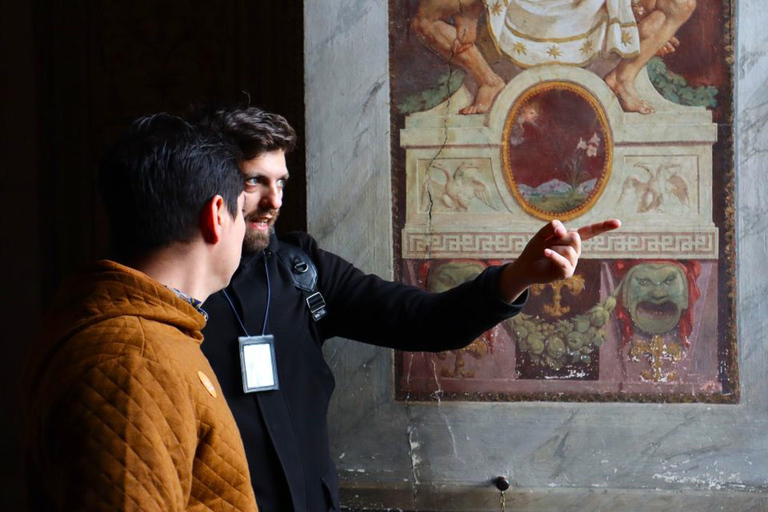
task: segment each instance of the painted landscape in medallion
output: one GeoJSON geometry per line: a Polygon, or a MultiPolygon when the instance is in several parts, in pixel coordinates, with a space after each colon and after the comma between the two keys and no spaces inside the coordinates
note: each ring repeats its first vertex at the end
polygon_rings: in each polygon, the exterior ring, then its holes
{"type": "Polygon", "coordinates": [[[397,399],[640,401],[738,402],[738,375],[736,360],[733,216],[731,2],[713,2],[637,0],[538,1],[503,0],[390,0],[391,107],[396,275],[400,280],[437,293],[473,279],[487,267],[512,261],[543,223],[558,218],[572,228],[609,218],[622,218],[622,229],[586,242],[576,274],[567,280],[532,287],[523,313],[482,334],[464,349],[432,353],[396,353],[395,388],[397,399]]]}
{"type": "Polygon", "coordinates": [[[552,217],[569,220],[588,210],[607,184],[612,165],[611,150],[611,131],[599,105],[594,98],[566,82],[550,82],[530,89],[513,105],[505,125],[502,149],[505,178],[516,200],[531,215],[547,220],[552,217]]]}

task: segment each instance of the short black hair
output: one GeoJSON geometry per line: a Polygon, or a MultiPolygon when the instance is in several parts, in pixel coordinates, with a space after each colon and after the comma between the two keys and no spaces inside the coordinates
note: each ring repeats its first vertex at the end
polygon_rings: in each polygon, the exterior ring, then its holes
{"type": "Polygon", "coordinates": [[[250,160],[258,157],[267,152],[281,150],[288,154],[296,147],[296,133],[284,117],[253,106],[199,106],[192,109],[188,118],[191,123],[217,132],[238,146],[243,159],[250,160]]]}
{"type": "Polygon", "coordinates": [[[236,146],[211,130],[193,126],[179,117],[161,113],[140,118],[132,123],[128,131],[108,149],[101,161],[99,169],[99,187],[106,209],[110,225],[113,256],[119,259],[130,259],[177,242],[188,242],[199,232],[201,215],[204,207],[216,194],[221,195],[233,217],[237,215],[238,199],[243,189],[243,181],[237,164],[240,156],[236,146]]]}

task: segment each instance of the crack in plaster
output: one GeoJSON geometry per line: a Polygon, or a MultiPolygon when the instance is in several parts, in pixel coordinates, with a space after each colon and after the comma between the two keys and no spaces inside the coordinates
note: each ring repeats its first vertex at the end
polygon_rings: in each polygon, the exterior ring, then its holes
{"type": "Polygon", "coordinates": [[[460,462],[464,462],[462,458],[459,455],[457,449],[457,442],[451,425],[445,412],[441,407],[442,403],[441,398],[443,393],[437,373],[436,363],[433,357],[431,363],[433,373],[437,387],[438,389],[431,395],[437,400],[437,410],[443,421],[450,437],[453,454],[460,462]]]}
{"type": "Polygon", "coordinates": [[[406,395],[404,403],[404,408],[408,423],[406,429],[406,433],[408,444],[408,452],[411,470],[410,481],[412,496],[412,503],[415,504],[418,490],[417,485],[419,484],[418,473],[418,464],[422,461],[414,451],[420,446],[414,439],[416,428],[412,422],[413,421],[410,403],[410,383],[412,372],[414,353],[409,352],[408,369],[406,375],[406,395]]]}
{"type": "MultiPolygon", "coordinates": [[[[404,407],[408,422],[406,429],[409,459],[411,464],[411,475],[410,482],[412,490],[412,498],[414,506],[417,500],[419,480],[419,466],[423,461],[416,451],[420,447],[420,443],[416,441],[417,427],[413,422],[413,418],[410,400],[410,384],[412,372],[414,353],[409,353],[408,369],[406,375],[406,396],[404,402],[404,407]]],[[[446,91],[448,98],[446,108],[448,114],[444,117],[442,126],[443,140],[439,148],[427,165],[426,178],[430,177],[433,164],[441,155],[447,144],[449,136],[447,124],[451,106],[452,96],[450,85],[455,69],[452,63],[454,56],[453,50],[448,62],[448,78],[446,82],[446,91]]],[[[427,214],[427,223],[426,230],[428,237],[433,231],[432,225],[433,219],[434,200],[431,189],[427,188],[427,195],[429,203],[427,214]]],[[[455,437],[451,426],[443,410],[438,410],[445,424],[450,436],[454,454],[458,457],[455,437]]],[[[438,408],[440,408],[442,391],[434,360],[431,360],[433,372],[438,389],[433,395],[438,400],[438,408]]],[[[432,260],[431,244],[427,244],[426,261],[432,260]]],[[[424,278],[424,286],[428,282],[431,268],[427,265],[427,272],[424,278]]],[[[459,0],[460,13],[464,11],[459,0]]]]}

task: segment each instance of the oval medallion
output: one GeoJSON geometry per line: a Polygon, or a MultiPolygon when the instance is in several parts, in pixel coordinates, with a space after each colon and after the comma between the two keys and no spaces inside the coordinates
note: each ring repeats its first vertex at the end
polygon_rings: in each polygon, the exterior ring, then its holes
{"type": "Polygon", "coordinates": [[[504,174],[511,192],[525,211],[538,218],[568,220],[582,215],[591,209],[603,192],[611,173],[613,152],[611,130],[599,101],[585,88],[570,82],[549,81],[541,83],[525,91],[512,106],[506,119],[502,143],[504,174]]]}

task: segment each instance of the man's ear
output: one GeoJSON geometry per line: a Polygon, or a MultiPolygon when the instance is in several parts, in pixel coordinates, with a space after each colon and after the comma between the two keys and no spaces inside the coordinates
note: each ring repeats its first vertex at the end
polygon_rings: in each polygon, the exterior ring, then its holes
{"type": "Polygon", "coordinates": [[[201,217],[201,229],[204,240],[208,243],[214,244],[218,242],[222,234],[225,221],[224,217],[227,211],[225,201],[221,195],[216,195],[204,205],[201,217]]]}

